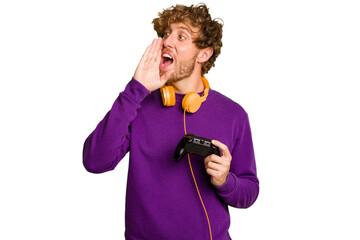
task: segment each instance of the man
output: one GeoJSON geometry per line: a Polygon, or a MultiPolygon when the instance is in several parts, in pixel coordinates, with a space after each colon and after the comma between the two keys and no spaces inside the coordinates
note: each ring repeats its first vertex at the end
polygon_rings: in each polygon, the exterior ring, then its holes
{"type": "MultiPolygon", "coordinates": [[[[255,159],[248,116],[242,107],[228,98],[212,89],[206,89],[203,77],[214,64],[216,57],[220,54],[222,31],[222,25],[216,21],[212,20],[207,7],[202,4],[188,7],[180,5],[164,10],[153,22],[159,38],[154,40],[148,47],[141,59],[133,77],[124,90],[115,101],[111,109],[86,140],[84,144],[83,161],[85,167],[89,172],[100,173],[113,170],[122,158],[130,151],[127,188],[126,192],[125,237],[132,240],[147,239],[231,239],[228,232],[230,221],[228,205],[239,208],[247,208],[255,202],[259,191],[259,183],[256,173],[255,159]],[[188,161],[174,162],[174,152],[177,145],[184,135],[184,131],[210,139],[216,139],[212,143],[221,149],[221,157],[213,154],[204,158],[196,155],[190,155],[188,161]],[[190,92],[200,93],[208,91],[207,99],[195,113],[184,115],[182,101],[185,95],[190,92]],[[160,90],[165,84],[173,87],[175,94],[173,107],[164,107],[160,90]]],[[[223,77],[233,77],[229,73],[223,77]]]]}

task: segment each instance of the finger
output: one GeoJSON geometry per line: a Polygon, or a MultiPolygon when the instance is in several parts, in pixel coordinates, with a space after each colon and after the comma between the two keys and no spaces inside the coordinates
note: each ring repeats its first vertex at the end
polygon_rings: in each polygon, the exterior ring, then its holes
{"type": "Polygon", "coordinates": [[[225,165],[225,161],[222,157],[216,156],[218,155],[213,154],[213,158],[212,156],[210,163],[211,162],[221,165],[225,165]]]}
{"type": "Polygon", "coordinates": [[[204,159],[204,164],[207,165],[209,161],[210,163],[211,159],[210,156],[212,155],[210,155],[205,158],[204,159]]]}
{"type": "Polygon", "coordinates": [[[219,172],[216,170],[209,168],[207,169],[206,170],[207,174],[213,177],[215,177],[219,175],[219,172]]]}
{"type": "Polygon", "coordinates": [[[212,140],[212,144],[213,144],[218,147],[219,147],[222,152],[223,153],[221,154],[227,158],[231,158],[231,155],[229,150],[227,146],[219,141],[216,140],[212,140]]]}
{"type": "Polygon", "coordinates": [[[221,164],[217,162],[209,160],[205,163],[205,169],[209,169],[208,168],[218,171],[224,171],[222,170],[226,169],[226,167],[223,163],[221,164]]]}
{"type": "Polygon", "coordinates": [[[205,167],[206,169],[210,169],[218,171],[220,171],[225,168],[222,166],[222,165],[212,161],[210,161],[205,167]]]}
{"type": "Polygon", "coordinates": [[[222,162],[222,161],[221,157],[218,156],[214,154],[212,154],[210,155],[205,158],[205,165],[209,163],[209,162],[213,162],[218,163],[218,164],[222,162]]]}
{"type": "Polygon", "coordinates": [[[210,155],[208,155],[204,160],[205,165],[214,160],[214,156],[219,157],[213,154],[210,155]]]}
{"type": "Polygon", "coordinates": [[[146,49],[141,59],[141,61],[146,61],[146,60],[148,57],[150,53],[151,47],[153,45],[149,45],[146,49]]]}
{"type": "Polygon", "coordinates": [[[154,60],[156,56],[155,54],[156,46],[158,42],[158,39],[154,39],[152,43],[151,48],[149,55],[149,61],[153,61],[154,60]]]}
{"type": "Polygon", "coordinates": [[[155,62],[159,62],[160,64],[161,57],[161,53],[163,44],[162,42],[162,38],[158,38],[155,52],[156,56],[155,57],[155,62]]]}

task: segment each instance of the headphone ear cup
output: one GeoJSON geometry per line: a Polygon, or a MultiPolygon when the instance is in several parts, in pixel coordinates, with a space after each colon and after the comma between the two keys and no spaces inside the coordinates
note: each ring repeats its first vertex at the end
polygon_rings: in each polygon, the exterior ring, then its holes
{"type": "Polygon", "coordinates": [[[200,96],[197,93],[191,92],[187,94],[186,94],[182,101],[182,106],[184,110],[190,113],[194,113],[200,108],[202,101],[200,96]]]}
{"type": "Polygon", "coordinates": [[[176,102],[175,91],[173,86],[165,86],[161,88],[160,89],[161,94],[162,98],[162,101],[164,106],[174,106],[176,102]]]}

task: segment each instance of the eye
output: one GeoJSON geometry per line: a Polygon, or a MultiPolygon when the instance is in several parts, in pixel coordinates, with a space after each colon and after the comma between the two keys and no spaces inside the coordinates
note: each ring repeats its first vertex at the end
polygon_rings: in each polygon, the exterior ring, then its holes
{"type": "Polygon", "coordinates": [[[169,32],[165,32],[163,36],[163,37],[167,37],[171,34],[169,32]]]}
{"type": "Polygon", "coordinates": [[[179,39],[181,40],[185,40],[186,39],[183,35],[179,35],[179,39]]]}

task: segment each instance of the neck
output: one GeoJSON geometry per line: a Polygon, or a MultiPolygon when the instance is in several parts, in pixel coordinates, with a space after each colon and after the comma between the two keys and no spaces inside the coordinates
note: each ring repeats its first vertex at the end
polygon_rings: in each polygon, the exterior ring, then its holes
{"type": "Polygon", "coordinates": [[[171,85],[173,86],[176,93],[185,94],[189,93],[190,92],[194,92],[196,93],[203,92],[205,88],[200,74],[193,74],[187,78],[185,78],[175,82],[172,82],[171,85]]]}

